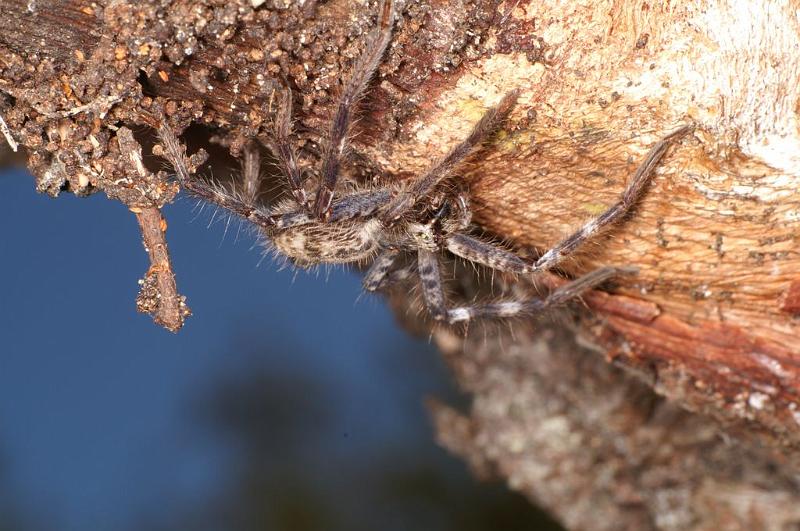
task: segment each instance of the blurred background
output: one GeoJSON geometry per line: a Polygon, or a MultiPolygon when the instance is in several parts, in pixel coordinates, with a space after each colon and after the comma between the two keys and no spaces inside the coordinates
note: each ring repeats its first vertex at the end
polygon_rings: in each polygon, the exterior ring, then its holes
{"type": "Polygon", "coordinates": [[[0,414],[0,531],[145,530],[413,530],[559,529],[522,499],[499,484],[477,483],[463,463],[436,446],[423,401],[429,396],[464,405],[433,347],[399,329],[381,298],[362,295],[358,274],[338,269],[314,274],[276,269],[269,259],[263,260],[250,235],[208,224],[208,215],[195,213],[193,200],[182,199],[164,209],[169,225],[167,236],[180,290],[195,313],[178,335],[168,333],[134,310],[138,281],[149,266],[134,216],[122,205],[99,195],[82,199],[64,193],[55,200],[35,193],[33,179],[22,170],[0,170],[0,414]]]}

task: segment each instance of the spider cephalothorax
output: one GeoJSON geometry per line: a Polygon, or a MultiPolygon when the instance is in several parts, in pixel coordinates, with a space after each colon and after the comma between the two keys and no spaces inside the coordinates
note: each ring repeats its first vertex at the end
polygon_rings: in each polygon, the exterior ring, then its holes
{"type": "Polygon", "coordinates": [[[233,193],[213,184],[191,177],[183,147],[166,123],[159,130],[164,154],[172,163],[182,186],[197,196],[242,217],[258,226],[276,252],[301,267],[329,264],[371,263],[364,280],[364,288],[372,292],[387,284],[402,254],[415,257],[425,303],[433,318],[454,323],[481,317],[506,317],[536,313],[551,306],[563,303],[610,278],[629,269],[604,267],[563,285],[545,298],[520,301],[505,301],[452,308],[447,308],[440,273],[439,254],[445,252],[495,270],[520,274],[536,273],[554,268],[586,240],[623,217],[642,194],[655,167],[671,143],[690,129],[686,126],[668,135],[653,147],[630,181],[617,203],[533,261],[528,261],[505,249],[470,234],[471,213],[467,196],[451,191],[447,184],[456,166],[471,153],[505,120],[514,107],[518,93],[512,90],[484,114],[467,137],[459,143],[442,159],[405,185],[387,185],[365,190],[343,193],[338,177],[354,109],[389,44],[396,14],[392,0],[382,0],[378,23],[342,92],[326,143],[314,201],[310,201],[291,144],[291,93],[287,90],[283,94],[269,145],[276,157],[291,192],[291,199],[271,208],[258,202],[259,176],[255,147],[245,152],[243,192],[233,193]]]}

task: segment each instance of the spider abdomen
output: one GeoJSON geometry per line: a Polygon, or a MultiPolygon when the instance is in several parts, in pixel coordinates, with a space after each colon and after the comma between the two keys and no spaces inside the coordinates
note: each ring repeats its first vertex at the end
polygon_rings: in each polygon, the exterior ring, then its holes
{"type": "Polygon", "coordinates": [[[380,221],[374,218],[350,220],[332,223],[315,222],[282,230],[272,235],[272,242],[277,250],[294,261],[297,266],[311,266],[324,263],[353,263],[373,256],[379,244],[382,227],[380,221]]]}

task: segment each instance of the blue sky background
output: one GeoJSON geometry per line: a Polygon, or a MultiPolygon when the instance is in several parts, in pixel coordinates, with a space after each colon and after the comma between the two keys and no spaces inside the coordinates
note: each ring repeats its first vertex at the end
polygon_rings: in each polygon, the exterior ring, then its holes
{"type": "Polygon", "coordinates": [[[32,178],[21,170],[0,171],[0,258],[0,486],[0,504],[7,520],[15,516],[22,522],[7,529],[71,530],[186,529],[188,525],[218,529],[325,529],[301,521],[311,509],[290,512],[291,502],[268,493],[286,497],[286,483],[296,484],[301,507],[314,507],[309,497],[339,513],[328,520],[368,522],[373,517],[388,525],[387,514],[399,518],[396,529],[456,529],[457,506],[470,496],[523,515],[526,529],[534,528],[524,503],[496,488],[476,486],[462,463],[435,446],[422,399],[431,395],[453,399],[457,396],[433,347],[400,331],[381,298],[362,295],[356,273],[339,270],[323,275],[279,271],[252,246],[252,237],[228,232],[192,212],[193,202],[184,199],[166,208],[168,239],[180,289],[195,313],[177,336],[166,332],[135,311],[136,284],[148,267],[135,218],[120,204],[99,195],[81,199],[63,193],[57,200],[35,193],[32,178]],[[407,476],[422,465],[426,483],[412,494],[395,495],[399,468],[407,476]],[[243,517],[253,506],[265,508],[266,516],[243,517]],[[360,514],[369,495],[372,515],[360,514]],[[418,504],[441,500],[423,511],[418,504]],[[401,520],[419,513],[417,521],[401,520]]]}

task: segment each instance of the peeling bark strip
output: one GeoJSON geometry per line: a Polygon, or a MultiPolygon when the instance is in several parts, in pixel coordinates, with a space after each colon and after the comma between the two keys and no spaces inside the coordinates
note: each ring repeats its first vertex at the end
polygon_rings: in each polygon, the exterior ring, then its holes
{"type": "MultiPolygon", "coordinates": [[[[696,123],[695,132],[661,162],[653,183],[628,219],[563,267],[573,277],[602,266],[634,266],[640,275],[616,281],[616,294],[594,293],[584,298],[600,319],[583,321],[580,335],[618,363],[650,376],[658,392],[722,420],[728,431],[771,442],[795,466],[800,448],[800,157],[800,30],[797,0],[674,0],[669,2],[536,0],[405,1],[391,42],[361,110],[353,155],[343,169],[355,180],[380,175],[399,179],[422,171],[464,137],[488,106],[513,89],[520,94],[504,130],[461,171],[479,227],[534,257],[615,201],[649,146],[682,123],[696,123]]],[[[201,0],[191,2],[133,1],[98,2],[5,0],[0,11],[0,112],[17,143],[25,149],[38,189],[54,195],[64,190],[84,195],[100,190],[137,211],[149,251],[160,250],[144,283],[153,287],[152,310],[175,323],[174,280],[168,270],[159,208],[177,192],[164,175],[134,169],[125,129],[149,124],[144,115],[163,117],[176,132],[193,123],[211,126],[237,157],[252,138],[267,138],[277,108],[276,91],[288,84],[294,96],[299,168],[319,159],[318,143],[334,111],[339,79],[347,78],[375,22],[375,2],[348,0],[297,3],[201,0]]],[[[690,505],[717,494],[734,499],[758,488],[750,485],[680,491],[690,505]]],[[[555,470],[565,477],[605,477],[601,466],[555,470]]],[[[655,514],[661,504],[682,503],[666,488],[647,500],[655,514]]],[[[609,503],[640,503],[639,485],[615,494],[609,503]]],[[[704,455],[693,447],[677,452],[675,462],[704,455]]],[[[501,383],[486,380],[475,392],[502,392],[501,383]]],[[[629,435],[648,419],[645,414],[619,430],[629,435]]],[[[504,337],[504,345],[532,349],[531,343],[504,337]]],[[[687,471],[671,484],[703,479],[687,471]]],[[[656,519],[655,527],[687,529],[656,519]]],[[[531,443],[537,434],[525,431],[520,440],[531,443]]],[[[476,283],[465,271],[460,286],[476,283]]],[[[514,484],[516,468],[502,471],[514,484]]],[[[552,481],[540,482],[542,499],[552,481]]]]}

